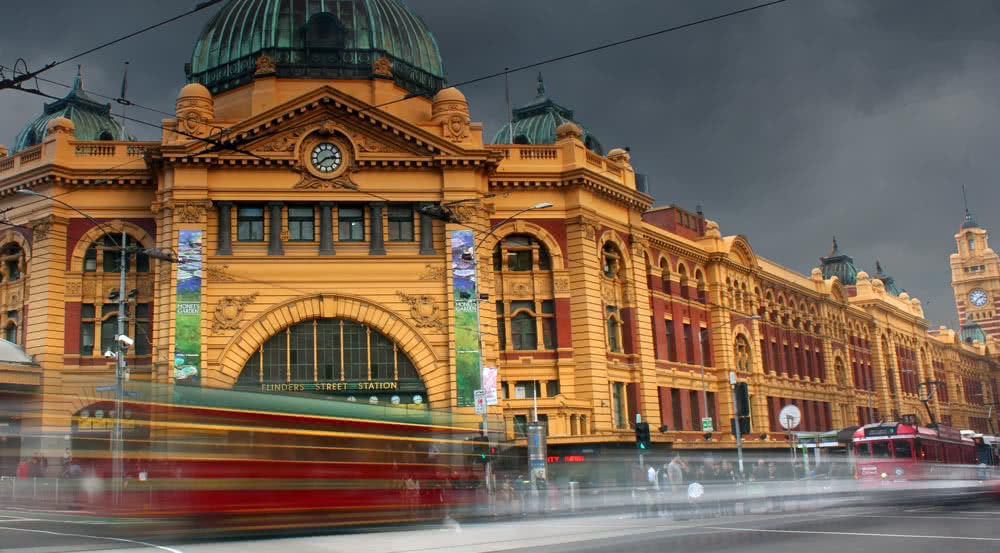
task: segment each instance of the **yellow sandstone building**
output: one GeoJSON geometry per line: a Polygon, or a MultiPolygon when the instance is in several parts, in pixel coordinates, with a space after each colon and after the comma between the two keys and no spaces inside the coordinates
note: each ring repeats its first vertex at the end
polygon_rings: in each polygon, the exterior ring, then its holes
{"type": "Polygon", "coordinates": [[[47,105],[0,154],[0,202],[6,218],[0,237],[0,314],[6,342],[0,343],[0,431],[9,452],[0,469],[9,474],[18,457],[40,448],[62,452],[61,442],[41,443],[36,437],[70,435],[81,420],[110,416],[91,407],[113,396],[114,364],[104,356],[117,334],[117,293],[129,296],[127,334],[136,340],[127,357],[131,381],[244,389],[266,394],[317,394],[346,400],[472,411],[471,397],[480,380],[455,353],[471,329],[457,313],[477,299],[466,292],[470,274],[477,276],[483,365],[498,368],[497,404],[490,407],[510,445],[523,445],[525,425],[536,416],[548,425],[549,454],[554,464],[633,447],[635,415],[652,424],[654,449],[734,449],[729,371],[749,386],[752,425],[746,448],[787,448],[786,436],[776,417],[782,406],[795,403],[803,414],[798,430],[836,430],[874,420],[931,420],[921,401],[931,380],[933,419],[964,428],[991,432],[990,408],[997,400],[996,350],[1000,269],[982,228],[965,223],[951,267],[963,330],[929,329],[920,304],[881,272],[864,272],[836,245],[807,276],[757,256],[743,235],[723,233],[718,223],[676,206],[655,207],[644,176],[636,173],[628,151],[604,146],[539,84],[535,100],[514,110],[513,122],[488,139],[459,89],[447,88],[436,43],[424,23],[397,0],[342,0],[323,4],[232,0],[206,23],[177,97],[175,118],[165,119],[159,142],[135,142],[78,80],[65,99],[47,105]],[[141,254],[130,256],[126,290],[120,291],[115,240],[124,229],[130,245],[171,250],[184,259],[174,264],[141,254]],[[472,243],[456,244],[459,231],[472,231],[472,243]],[[705,433],[701,419],[711,417],[713,432],[705,433]]]}

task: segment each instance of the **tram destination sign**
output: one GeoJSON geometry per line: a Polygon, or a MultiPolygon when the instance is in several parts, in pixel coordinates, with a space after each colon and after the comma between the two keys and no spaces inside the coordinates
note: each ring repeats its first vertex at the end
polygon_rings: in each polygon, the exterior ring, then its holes
{"type": "Polygon", "coordinates": [[[880,427],[869,428],[865,429],[865,436],[868,437],[891,436],[896,434],[896,426],[878,426],[880,427]]]}

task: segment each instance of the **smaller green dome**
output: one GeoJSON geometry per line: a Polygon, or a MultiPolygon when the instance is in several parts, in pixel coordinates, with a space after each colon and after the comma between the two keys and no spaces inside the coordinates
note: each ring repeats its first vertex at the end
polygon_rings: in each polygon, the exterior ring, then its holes
{"type": "Polygon", "coordinates": [[[828,279],[836,275],[842,284],[851,286],[856,285],[858,270],[854,264],[854,260],[850,256],[840,253],[836,239],[834,236],[831,252],[825,257],[820,257],[823,278],[828,279]]]}
{"type": "Polygon", "coordinates": [[[492,144],[554,144],[556,140],[556,128],[567,122],[572,122],[580,126],[583,134],[582,139],[587,148],[603,156],[603,148],[598,139],[581,124],[573,119],[574,115],[573,110],[563,107],[547,97],[541,73],[538,74],[537,97],[531,102],[513,110],[513,133],[510,123],[504,125],[493,138],[492,144]]]}
{"type": "Polygon", "coordinates": [[[985,344],[986,342],[986,335],[982,328],[976,323],[969,323],[961,327],[960,337],[963,342],[970,344],[977,342],[985,344]]]}
{"type": "Polygon", "coordinates": [[[122,125],[111,117],[111,104],[102,104],[92,99],[84,92],[81,72],[78,65],[78,71],[72,87],[67,96],[54,102],[45,104],[43,112],[21,130],[15,138],[13,151],[17,152],[42,143],[47,133],[47,126],[50,121],[59,117],[65,117],[75,124],[74,137],[78,140],[114,140],[131,141],[136,139],[122,128],[122,125]]]}

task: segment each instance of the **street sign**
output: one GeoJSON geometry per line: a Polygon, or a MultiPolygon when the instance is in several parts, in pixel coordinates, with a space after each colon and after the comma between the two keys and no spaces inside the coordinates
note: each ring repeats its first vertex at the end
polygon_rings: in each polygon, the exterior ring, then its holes
{"type": "Polygon", "coordinates": [[[474,390],[474,398],[475,414],[486,414],[487,410],[486,403],[486,392],[480,389],[478,390],[474,390]]]}
{"type": "Polygon", "coordinates": [[[794,405],[787,405],[781,409],[779,413],[779,421],[783,428],[787,430],[791,430],[798,426],[801,420],[801,413],[798,407],[794,405]]]}
{"type": "Polygon", "coordinates": [[[714,431],[713,424],[713,419],[710,417],[705,417],[701,419],[702,427],[702,432],[710,432],[714,431]]]}
{"type": "Polygon", "coordinates": [[[137,392],[132,392],[126,391],[122,393],[124,397],[135,398],[139,397],[140,394],[137,392]]]}
{"type": "Polygon", "coordinates": [[[116,385],[109,385],[105,386],[98,386],[95,388],[97,392],[113,392],[118,390],[118,386],[116,385]]]}

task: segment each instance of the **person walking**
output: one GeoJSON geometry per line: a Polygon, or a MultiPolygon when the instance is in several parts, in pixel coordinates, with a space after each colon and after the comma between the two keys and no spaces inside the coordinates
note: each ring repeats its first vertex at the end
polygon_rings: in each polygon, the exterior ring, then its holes
{"type": "Polygon", "coordinates": [[[685,515],[683,507],[686,497],[686,493],[684,489],[684,464],[679,453],[675,453],[671,461],[667,466],[667,471],[670,490],[670,509],[672,516],[675,520],[682,520],[685,515]]]}

